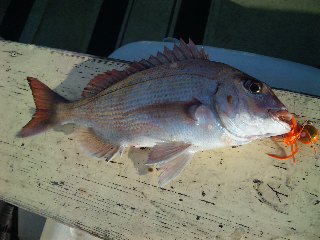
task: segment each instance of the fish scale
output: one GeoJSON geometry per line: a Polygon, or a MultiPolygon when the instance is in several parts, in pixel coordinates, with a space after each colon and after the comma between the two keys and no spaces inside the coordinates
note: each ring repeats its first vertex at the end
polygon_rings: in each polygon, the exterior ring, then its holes
{"type": "MultiPolygon", "coordinates": [[[[155,86],[151,89],[147,86],[143,86],[145,82],[135,85],[130,89],[130,93],[127,92],[115,94],[113,91],[112,94],[103,94],[101,98],[96,98],[98,102],[94,101],[90,101],[90,105],[85,105],[76,110],[79,112],[86,112],[88,108],[93,108],[97,115],[105,118],[104,114],[117,115],[115,110],[118,110],[119,114],[131,111],[139,107],[139,106],[157,104],[163,102],[176,102],[190,100],[196,94],[193,89],[198,88],[200,84],[198,79],[192,79],[189,81],[183,77],[179,79],[171,79],[167,80],[169,84],[164,84],[164,80],[160,79],[156,80],[159,82],[154,82],[155,86]],[[126,98],[122,101],[116,101],[120,98],[126,98]],[[163,95],[162,92],[167,92],[167,94],[163,95]]],[[[213,92],[216,89],[212,89],[213,92]]]]}
{"type": "MultiPolygon", "coordinates": [[[[115,105],[119,108],[115,111],[114,101],[109,101],[109,99],[118,99],[114,96],[103,95],[107,99],[99,98],[97,99],[104,104],[100,104],[94,101],[89,103],[97,107],[93,108],[92,116],[94,116],[91,120],[91,124],[95,127],[96,131],[103,129],[108,129],[112,128],[114,124],[121,120],[125,121],[122,127],[127,131],[131,130],[130,126],[126,123],[131,121],[136,122],[141,122],[141,124],[147,124],[148,122],[155,123],[149,119],[145,120],[138,112],[134,112],[142,106],[158,104],[163,103],[191,101],[193,97],[197,96],[195,89],[199,89],[199,79],[190,79],[190,84],[182,84],[188,80],[184,79],[179,79],[179,81],[174,82],[174,78],[172,81],[167,81],[174,83],[167,86],[164,85],[163,81],[157,80],[158,84],[152,89],[148,88],[140,87],[140,85],[135,85],[131,92],[126,94],[125,99],[119,103],[117,101],[115,105]],[[161,92],[168,92],[167,97],[163,97],[161,92]],[[147,94],[143,94],[145,90],[147,94]]],[[[83,106],[84,110],[76,109],[80,112],[86,112],[87,106],[83,106]]],[[[213,84],[211,93],[215,91],[215,84],[213,84]]],[[[205,88],[211,85],[205,84],[205,88]]],[[[77,114],[75,117],[80,118],[77,114]]],[[[88,122],[88,119],[84,120],[88,122]]]]}

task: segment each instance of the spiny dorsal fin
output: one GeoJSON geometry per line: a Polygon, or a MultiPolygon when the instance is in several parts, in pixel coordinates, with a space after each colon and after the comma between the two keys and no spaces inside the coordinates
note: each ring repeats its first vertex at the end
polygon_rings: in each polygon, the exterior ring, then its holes
{"type": "Polygon", "coordinates": [[[199,59],[208,60],[208,56],[205,52],[203,48],[199,51],[198,49],[190,38],[188,44],[181,39],[179,45],[175,44],[172,50],[168,49],[165,45],[163,53],[158,52],[156,56],[150,56],[147,60],[145,59],[131,63],[127,69],[123,71],[114,70],[103,73],[98,75],[90,81],[83,91],[82,96],[87,97],[93,96],[97,94],[107,88],[116,83],[137,72],[141,71],[161,65],[171,63],[192,59],[199,59]]]}

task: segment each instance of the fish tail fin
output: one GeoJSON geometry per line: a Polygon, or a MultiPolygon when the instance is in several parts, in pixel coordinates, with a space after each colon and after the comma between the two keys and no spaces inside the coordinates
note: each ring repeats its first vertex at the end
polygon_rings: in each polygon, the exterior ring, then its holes
{"type": "Polygon", "coordinates": [[[56,112],[57,105],[61,103],[66,103],[69,101],[64,98],[53,91],[47,86],[37,79],[31,77],[27,77],[28,82],[31,89],[34,100],[36,106],[36,110],[32,118],[20,131],[17,135],[17,137],[26,137],[34,135],[47,130],[53,127],[59,123],[56,112]]]}

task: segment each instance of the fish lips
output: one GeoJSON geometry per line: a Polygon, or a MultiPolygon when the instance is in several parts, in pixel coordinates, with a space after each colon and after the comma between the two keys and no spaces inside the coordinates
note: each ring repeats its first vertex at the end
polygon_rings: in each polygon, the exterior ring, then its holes
{"type": "Polygon", "coordinates": [[[284,132],[275,134],[276,133],[267,133],[263,135],[261,135],[251,136],[249,139],[250,141],[261,138],[262,137],[272,137],[272,136],[284,134],[290,131],[291,130],[290,123],[292,118],[292,114],[289,113],[287,109],[268,109],[268,113],[271,118],[276,122],[282,126],[285,131],[284,132]]]}
{"type": "Polygon", "coordinates": [[[292,118],[292,114],[287,111],[289,110],[285,109],[268,109],[268,112],[272,119],[278,122],[283,126],[288,129],[288,133],[290,130],[290,125],[292,118]]]}
{"type": "Polygon", "coordinates": [[[275,134],[276,133],[267,133],[263,135],[261,135],[251,136],[249,139],[250,141],[261,138],[262,137],[272,137],[272,136],[284,134],[290,131],[291,130],[290,123],[292,118],[292,114],[289,113],[287,109],[283,108],[284,109],[268,109],[268,111],[267,111],[272,120],[278,123],[284,130],[284,132],[275,134]]]}

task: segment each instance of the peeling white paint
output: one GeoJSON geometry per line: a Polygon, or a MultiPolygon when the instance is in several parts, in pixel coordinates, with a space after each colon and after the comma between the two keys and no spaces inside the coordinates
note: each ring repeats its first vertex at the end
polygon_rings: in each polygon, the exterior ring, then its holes
{"type": "MultiPolygon", "coordinates": [[[[314,239],[320,236],[320,215],[319,200],[320,164],[310,147],[300,146],[301,151],[297,156],[298,163],[294,167],[289,161],[281,162],[268,157],[265,153],[279,153],[280,149],[271,140],[259,141],[240,147],[199,153],[183,173],[170,185],[163,189],[157,188],[157,172],[151,172],[143,165],[148,149],[142,150],[133,149],[125,151],[122,158],[117,158],[108,163],[86,156],[72,138],[72,126],[60,127],[43,134],[25,139],[19,139],[14,136],[25,123],[29,121],[34,107],[33,99],[26,80],[27,76],[37,77],[60,94],[71,100],[79,98],[84,85],[96,74],[115,68],[125,68],[125,64],[100,59],[84,55],[8,42],[0,42],[0,109],[1,113],[0,150],[0,198],[25,209],[81,229],[103,238],[122,239],[314,239]]],[[[320,129],[320,99],[289,92],[275,91],[280,99],[295,113],[313,121],[316,127],[320,129]]]]}

